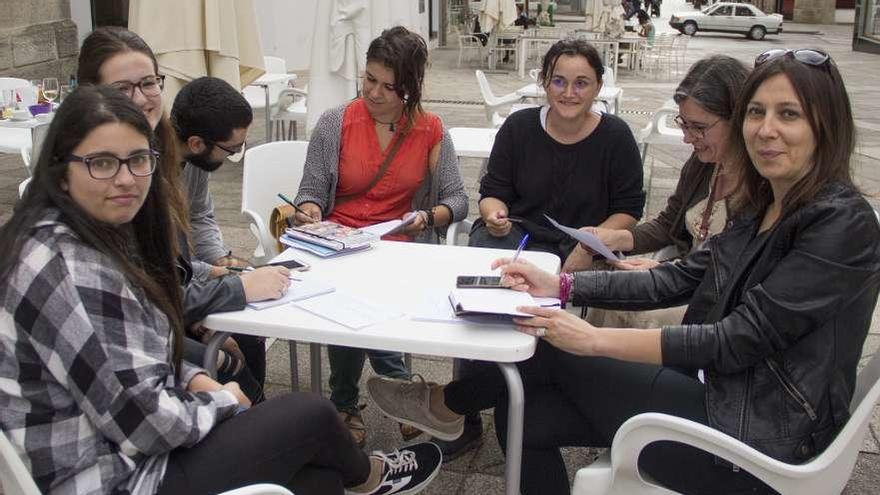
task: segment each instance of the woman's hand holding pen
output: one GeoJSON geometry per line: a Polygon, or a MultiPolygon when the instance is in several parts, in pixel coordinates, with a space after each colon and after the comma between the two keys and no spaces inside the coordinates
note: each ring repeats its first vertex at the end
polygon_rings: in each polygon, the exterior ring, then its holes
{"type": "Polygon", "coordinates": [[[491,265],[492,269],[501,268],[502,280],[502,285],[520,291],[524,291],[534,296],[545,297],[560,297],[559,276],[544,271],[527,261],[521,260],[513,261],[509,258],[503,258],[494,261],[491,265]]]}
{"type": "Polygon", "coordinates": [[[297,211],[294,216],[294,224],[299,225],[316,222],[320,222],[322,219],[322,214],[321,209],[317,204],[310,202],[306,202],[299,205],[298,206],[301,211],[297,211]]]}
{"type": "Polygon", "coordinates": [[[289,270],[281,266],[267,266],[244,272],[240,276],[247,302],[254,302],[272,299],[277,299],[283,296],[287,290],[291,282],[289,278],[289,270]]]}
{"type": "Polygon", "coordinates": [[[503,237],[509,234],[512,227],[512,223],[507,216],[507,211],[498,209],[492,212],[483,219],[491,236],[498,237],[503,237]]]}

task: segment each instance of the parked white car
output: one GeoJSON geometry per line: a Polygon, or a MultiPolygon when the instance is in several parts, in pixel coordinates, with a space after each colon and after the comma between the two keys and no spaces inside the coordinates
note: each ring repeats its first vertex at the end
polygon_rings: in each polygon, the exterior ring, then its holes
{"type": "Polygon", "coordinates": [[[782,32],[783,17],[779,14],[766,14],[752,4],[742,3],[720,2],[704,9],[700,12],[679,12],[672,15],[669,25],[684,34],[692,36],[699,31],[707,31],[741,33],[754,40],[762,40],[766,34],[778,34],[782,32]]]}

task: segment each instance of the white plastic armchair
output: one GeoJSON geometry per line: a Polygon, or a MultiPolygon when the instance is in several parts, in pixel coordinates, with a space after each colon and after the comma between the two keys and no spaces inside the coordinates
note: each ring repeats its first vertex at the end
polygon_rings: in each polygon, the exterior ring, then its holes
{"type": "Polygon", "coordinates": [[[466,246],[469,234],[473,225],[473,220],[466,219],[450,224],[447,228],[445,240],[447,246],[466,246]],[[464,237],[463,241],[460,237],[464,237]]]}
{"type": "Polygon", "coordinates": [[[256,484],[224,492],[218,495],[294,495],[292,492],[281,486],[272,484],[256,484]]]}
{"type": "Polygon", "coordinates": [[[643,164],[646,158],[648,146],[651,144],[687,146],[683,141],[684,134],[680,129],[670,126],[668,122],[672,120],[678,113],[678,108],[674,101],[670,99],[665,102],[663,106],[655,111],[651,121],[639,132],[637,140],[642,147],[641,156],[643,164]]]}
{"type": "Polygon", "coordinates": [[[795,465],[776,460],[713,428],[677,417],[656,413],[647,413],[636,416],[624,423],[615,435],[611,449],[595,462],[576,473],[572,495],[627,494],[672,494],[676,493],[660,486],[639,472],[637,464],[639,453],[650,443],[660,441],[673,441],[690,445],[725,459],[753,475],[780,493],[804,495],[823,495],[839,493],[844,489],[853,469],[875,405],[880,397],[880,350],[873,355],[858,377],[850,407],[851,417],[826,450],[805,464],[795,465]]]}
{"type": "Polygon", "coordinates": [[[267,143],[247,150],[244,158],[242,188],[242,200],[241,213],[249,220],[251,231],[259,242],[254,256],[264,261],[278,254],[277,240],[272,237],[269,228],[270,214],[275,206],[282,203],[276,193],[282,193],[293,199],[298,189],[302,177],[308,142],[304,141],[281,141],[267,143]]]}
{"type": "Polygon", "coordinates": [[[292,88],[288,88],[281,91],[276,104],[273,109],[271,118],[275,128],[275,140],[279,140],[283,137],[289,140],[297,140],[297,123],[302,123],[305,130],[306,128],[307,114],[307,101],[308,93],[307,89],[292,88]],[[290,127],[285,129],[288,123],[290,127]]]}
{"type": "Polygon", "coordinates": [[[494,127],[499,127],[503,120],[500,116],[498,110],[502,107],[520,101],[521,97],[514,92],[498,97],[495,96],[483,71],[481,70],[474,70],[484,102],[484,109],[487,120],[494,127]]]}

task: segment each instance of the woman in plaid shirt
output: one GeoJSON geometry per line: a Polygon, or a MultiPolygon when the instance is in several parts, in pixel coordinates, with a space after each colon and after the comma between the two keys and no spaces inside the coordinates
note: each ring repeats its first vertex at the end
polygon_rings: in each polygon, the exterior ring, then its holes
{"type": "Polygon", "coordinates": [[[440,466],[439,450],[432,444],[420,444],[399,452],[368,456],[357,448],[329,401],[310,394],[289,394],[247,410],[251,404],[234,381],[221,386],[203,371],[181,360],[182,318],[180,290],[174,265],[170,219],[164,182],[151,177],[160,165],[147,119],[128,97],[113,88],[84,86],[69,95],[53,120],[31,184],[8,223],[0,229],[0,303],[0,425],[23,459],[41,491],[56,494],[129,493],[211,493],[260,482],[282,483],[301,494],[312,493],[355,493],[416,493],[431,480],[440,466]]]}

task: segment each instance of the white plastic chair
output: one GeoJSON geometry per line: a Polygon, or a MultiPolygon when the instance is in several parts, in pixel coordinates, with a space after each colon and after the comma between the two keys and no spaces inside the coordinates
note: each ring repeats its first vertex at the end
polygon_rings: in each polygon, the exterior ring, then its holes
{"type": "Polygon", "coordinates": [[[683,141],[684,134],[681,130],[668,124],[668,120],[672,120],[678,114],[678,110],[677,106],[673,100],[667,100],[661,108],[655,111],[652,119],[639,133],[637,140],[642,146],[641,158],[643,164],[645,161],[649,144],[669,145],[688,146],[683,141]]]}
{"type": "Polygon", "coordinates": [[[269,220],[271,212],[275,206],[283,202],[276,195],[281,192],[292,199],[296,194],[302,177],[308,142],[304,141],[281,141],[263,144],[247,150],[244,158],[242,188],[242,201],[241,212],[249,220],[251,231],[259,242],[254,254],[257,258],[266,260],[277,255],[277,240],[269,233],[269,220]]]}
{"type": "Polygon", "coordinates": [[[592,464],[579,470],[576,475],[572,495],[651,494],[675,494],[639,473],[637,462],[641,450],[650,443],[660,441],[672,441],[688,444],[732,462],[781,493],[804,495],[823,495],[842,492],[853,469],[876,403],[880,397],[880,352],[876,352],[859,375],[850,407],[851,417],[826,450],[805,464],[795,465],[776,460],[713,428],[681,418],[657,413],[640,414],[626,421],[616,433],[610,450],[592,464]]]}
{"type": "Polygon", "coordinates": [[[483,71],[476,69],[475,73],[484,102],[484,109],[487,120],[494,127],[500,127],[503,120],[498,111],[502,107],[522,100],[515,92],[498,97],[495,96],[483,71]]]}
{"type": "Polygon", "coordinates": [[[467,246],[469,234],[473,225],[473,220],[466,219],[461,221],[452,223],[447,227],[445,244],[449,246],[467,246]]]}
{"type": "MultiPolygon", "coordinates": [[[[259,109],[266,107],[265,91],[262,87],[252,86],[246,86],[242,91],[242,93],[253,109],[259,109]]],[[[270,56],[264,56],[264,62],[266,75],[276,75],[280,74],[288,76],[292,79],[296,78],[287,72],[286,63],[282,58],[270,56]]],[[[287,81],[269,84],[269,101],[270,105],[275,105],[282,90],[287,86],[287,81]]]]}
{"type": "Polygon", "coordinates": [[[622,99],[623,88],[616,86],[616,81],[615,70],[609,66],[604,66],[603,87],[598,99],[596,100],[604,103],[608,113],[617,114],[620,110],[620,103],[622,99]]]}
{"type": "Polygon", "coordinates": [[[21,182],[18,187],[19,194],[19,198],[22,198],[25,192],[27,187],[31,181],[33,177],[28,177],[21,182]]]}
{"type": "Polygon", "coordinates": [[[274,140],[279,140],[283,138],[287,140],[297,140],[297,124],[301,122],[306,130],[307,114],[307,100],[308,94],[307,89],[288,88],[281,91],[271,117],[274,124],[275,134],[274,140]]]}
{"type": "Polygon", "coordinates": [[[473,53],[476,52],[478,59],[481,63],[484,57],[483,52],[483,45],[480,38],[472,34],[458,34],[459,50],[457,67],[461,66],[462,59],[467,51],[467,56],[469,62],[473,53]]]}

